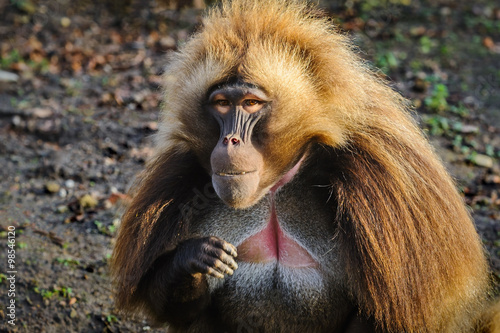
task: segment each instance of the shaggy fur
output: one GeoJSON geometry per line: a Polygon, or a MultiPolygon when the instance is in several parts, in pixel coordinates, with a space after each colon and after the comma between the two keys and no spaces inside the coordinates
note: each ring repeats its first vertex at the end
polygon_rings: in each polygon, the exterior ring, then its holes
{"type": "Polygon", "coordinates": [[[466,332],[472,330],[488,286],[487,266],[481,243],[470,217],[454,184],[409,114],[407,102],[371,72],[354,51],[346,36],[335,31],[327,19],[319,17],[317,11],[299,1],[269,0],[234,0],[210,11],[203,21],[203,26],[171,60],[165,76],[165,100],[159,133],[156,138],[156,157],[151,160],[137,183],[133,201],[124,216],[114,252],[112,268],[117,285],[117,306],[130,311],[142,307],[148,313],[145,301],[137,290],[140,280],[156,258],[186,237],[189,231],[190,215],[180,209],[193,198],[192,187],[209,182],[210,154],[219,136],[217,124],[202,109],[209,88],[234,76],[263,88],[273,101],[273,114],[267,124],[264,156],[273,163],[272,168],[283,170],[296,155],[298,147],[314,142],[332,149],[331,190],[336,213],[335,223],[339,225],[338,239],[342,256],[346,258],[349,292],[356,301],[362,313],[372,317],[381,329],[397,332],[466,332]]]}

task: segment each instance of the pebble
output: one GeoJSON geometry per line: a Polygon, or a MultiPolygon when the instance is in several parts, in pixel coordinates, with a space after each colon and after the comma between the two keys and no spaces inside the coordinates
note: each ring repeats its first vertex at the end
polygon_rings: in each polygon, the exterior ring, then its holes
{"type": "Polygon", "coordinates": [[[460,130],[460,132],[465,134],[474,133],[479,133],[479,127],[474,125],[463,125],[460,130]]]}
{"type": "Polygon", "coordinates": [[[71,20],[67,17],[62,17],[60,21],[61,25],[62,26],[66,28],[67,27],[71,24],[71,20]]]}
{"type": "Polygon", "coordinates": [[[15,127],[19,127],[21,124],[22,120],[20,116],[18,115],[17,115],[12,118],[12,123],[15,127]]]}
{"type": "Polygon", "coordinates": [[[19,78],[19,75],[9,72],[1,70],[0,71],[0,82],[17,82],[19,78]]]}
{"type": "Polygon", "coordinates": [[[53,114],[52,110],[47,108],[33,108],[31,115],[37,118],[47,118],[52,116],[53,114]]]}
{"type": "Polygon", "coordinates": [[[168,49],[175,48],[176,46],[176,42],[174,38],[170,36],[167,36],[160,39],[160,44],[162,48],[168,49]]]}
{"type": "Polygon", "coordinates": [[[477,154],[474,158],[474,163],[479,166],[487,168],[492,168],[494,163],[493,158],[490,157],[486,155],[481,154],[477,154]]]}
{"type": "Polygon", "coordinates": [[[64,183],[66,188],[71,189],[75,187],[75,182],[73,181],[75,180],[69,179],[64,182],[66,183],[64,183]]]}
{"type": "Polygon", "coordinates": [[[98,202],[98,200],[90,195],[91,194],[85,194],[84,196],[79,199],[79,201],[80,205],[84,208],[93,208],[97,206],[98,202]]]}
{"type": "Polygon", "coordinates": [[[58,194],[61,198],[65,198],[66,197],[68,193],[66,189],[62,188],[61,188],[58,193],[58,194]]]}
{"type": "Polygon", "coordinates": [[[50,193],[57,193],[60,189],[60,185],[55,182],[51,181],[50,181],[46,183],[45,186],[46,191],[50,193]]]}
{"type": "Polygon", "coordinates": [[[62,214],[68,212],[69,210],[68,206],[66,205],[59,205],[56,210],[58,214],[59,213],[62,214]]]}
{"type": "Polygon", "coordinates": [[[489,184],[500,184],[500,176],[496,175],[488,175],[485,180],[486,183],[489,184]]]}

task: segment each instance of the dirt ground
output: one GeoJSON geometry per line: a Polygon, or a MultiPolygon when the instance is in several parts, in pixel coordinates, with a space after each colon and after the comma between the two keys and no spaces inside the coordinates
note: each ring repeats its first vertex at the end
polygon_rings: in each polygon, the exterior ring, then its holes
{"type": "MultiPolygon", "coordinates": [[[[200,22],[200,4],[175,9],[165,1],[87,1],[47,0],[0,1],[0,268],[0,332],[123,332],[158,331],[141,319],[122,316],[114,310],[108,264],[127,191],[136,173],[141,170],[152,149],[151,135],[156,132],[161,97],[160,78],[168,54],[184,42],[200,22]],[[15,299],[15,326],[9,324],[9,303],[15,299]],[[8,252],[15,248],[15,258],[9,263],[8,252]],[[15,288],[15,297],[7,296],[12,284],[15,288]]],[[[431,2],[411,0],[408,5],[377,6],[381,1],[321,1],[333,22],[352,37],[363,57],[382,70],[380,74],[415,105],[415,116],[453,175],[471,211],[490,258],[493,280],[497,283],[500,271],[500,5],[494,0],[471,3],[442,0],[431,2]]]]}

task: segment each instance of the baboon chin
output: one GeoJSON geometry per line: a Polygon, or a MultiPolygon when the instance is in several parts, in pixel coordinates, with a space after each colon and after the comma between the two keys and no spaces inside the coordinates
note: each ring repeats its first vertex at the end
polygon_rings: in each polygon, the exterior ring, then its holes
{"type": "Polygon", "coordinates": [[[370,70],[354,52],[345,34],[338,33],[313,5],[294,0],[225,0],[206,14],[202,26],[171,59],[165,75],[165,98],[155,154],[132,190],[133,199],[123,217],[112,260],[117,306],[128,313],[141,312],[155,324],[166,324],[178,332],[480,332],[482,313],[489,289],[488,268],[480,239],[454,183],[409,114],[406,101],[370,70]]]}

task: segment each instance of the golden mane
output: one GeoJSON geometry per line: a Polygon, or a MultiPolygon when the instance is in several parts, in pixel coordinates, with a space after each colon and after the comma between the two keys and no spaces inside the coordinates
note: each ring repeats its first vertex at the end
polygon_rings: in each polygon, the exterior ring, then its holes
{"type": "MultiPolygon", "coordinates": [[[[225,0],[204,18],[202,28],[172,57],[165,75],[165,101],[157,144],[157,155],[149,165],[133,203],[124,218],[117,245],[140,241],[130,236],[139,233],[140,225],[133,222],[156,207],[166,210],[168,217],[148,218],[148,224],[163,219],[157,228],[165,244],[173,241],[182,231],[174,214],[162,205],[171,199],[159,188],[183,167],[182,163],[202,163],[213,146],[212,134],[202,107],[209,88],[229,77],[238,77],[265,89],[275,104],[273,110],[277,115],[269,125],[269,151],[276,163],[285,163],[285,156],[293,153],[303,141],[313,140],[334,150],[332,161],[338,172],[330,177],[336,204],[338,235],[346,262],[350,289],[362,312],[374,318],[382,328],[392,331],[421,332],[465,332],[475,318],[488,286],[487,265],[479,237],[452,180],[410,115],[407,101],[371,71],[355,52],[348,38],[334,29],[326,17],[321,17],[316,9],[301,1],[269,0],[225,0]],[[277,146],[272,137],[281,137],[286,144],[277,146]],[[296,115],[293,119],[286,115],[291,109],[296,115]]],[[[136,263],[147,268],[165,247],[155,245],[141,246],[132,250],[117,251],[114,256],[115,272],[131,277],[122,287],[121,303],[128,305],[139,280],[136,263]]],[[[142,244],[159,242],[159,235],[141,235],[142,244]]]]}

